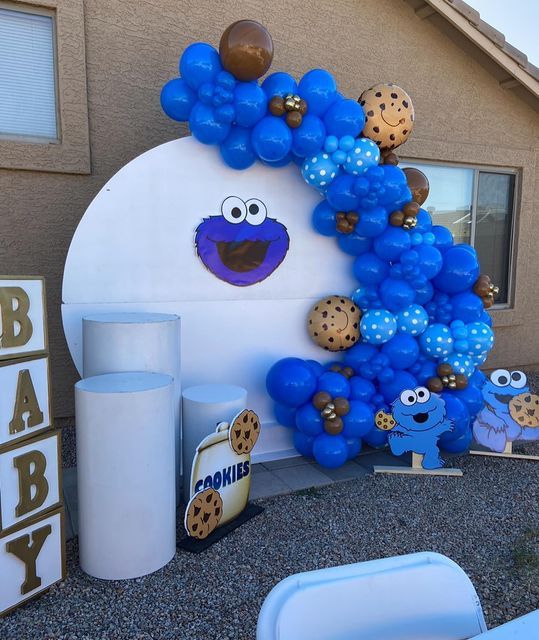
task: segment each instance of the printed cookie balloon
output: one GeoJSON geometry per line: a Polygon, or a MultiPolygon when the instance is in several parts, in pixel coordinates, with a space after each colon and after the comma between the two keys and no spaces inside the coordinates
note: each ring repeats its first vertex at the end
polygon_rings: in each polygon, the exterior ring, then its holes
{"type": "Polygon", "coordinates": [[[329,351],[341,351],[352,347],[359,338],[360,309],[350,298],[335,296],[331,296],[316,303],[309,313],[307,327],[310,336],[316,344],[329,351]]]}
{"type": "Polygon", "coordinates": [[[371,139],[383,150],[394,149],[405,142],[413,129],[414,119],[414,108],[410,96],[400,87],[390,83],[385,84],[378,84],[363,92],[358,100],[364,109],[366,120],[362,135],[371,139]]]}

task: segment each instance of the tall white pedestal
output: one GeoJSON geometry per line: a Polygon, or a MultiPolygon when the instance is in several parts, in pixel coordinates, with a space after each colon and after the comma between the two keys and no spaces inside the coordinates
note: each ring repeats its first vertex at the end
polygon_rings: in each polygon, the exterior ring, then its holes
{"type": "Polygon", "coordinates": [[[178,501],[180,496],[181,456],[181,409],[180,319],[177,315],[154,313],[111,313],[90,315],[83,318],[83,378],[109,373],[136,371],[156,372],[171,376],[174,380],[175,440],[176,464],[176,485],[178,501]]]}
{"type": "Polygon", "coordinates": [[[139,577],[157,570],[173,559],[176,547],[176,530],[174,395],[173,379],[162,374],[140,372],[102,375],[82,380],[75,385],[79,521],[79,551],[81,568],[88,574],[103,579],[123,579],[139,577]]]}
{"type": "Polygon", "coordinates": [[[215,431],[218,424],[223,421],[230,422],[240,412],[246,408],[247,398],[247,391],[240,387],[232,385],[209,384],[196,386],[185,389],[182,395],[183,461],[184,476],[183,481],[183,494],[185,502],[189,501],[191,468],[196,449],[203,438],[215,431]]]}

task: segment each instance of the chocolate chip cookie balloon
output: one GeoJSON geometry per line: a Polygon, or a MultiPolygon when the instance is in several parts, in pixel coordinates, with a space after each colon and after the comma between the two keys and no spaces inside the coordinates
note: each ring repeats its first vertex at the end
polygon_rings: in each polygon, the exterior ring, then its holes
{"type": "Polygon", "coordinates": [[[361,313],[357,305],[349,298],[337,296],[330,296],[316,303],[311,310],[308,317],[308,328],[309,334],[314,342],[326,350],[331,351],[341,351],[352,347],[359,338],[359,324],[361,313]]]}
{"type": "Polygon", "coordinates": [[[389,83],[385,84],[378,84],[363,92],[358,100],[364,111],[366,120],[362,135],[371,139],[383,150],[388,150],[396,148],[405,142],[413,129],[414,119],[414,108],[410,96],[401,88],[394,84],[389,83]]]}

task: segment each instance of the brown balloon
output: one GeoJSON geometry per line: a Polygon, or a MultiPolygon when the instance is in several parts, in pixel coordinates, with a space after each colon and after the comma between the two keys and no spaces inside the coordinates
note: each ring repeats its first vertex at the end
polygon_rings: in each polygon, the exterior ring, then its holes
{"type": "Polygon", "coordinates": [[[324,409],[328,403],[332,402],[332,398],[330,394],[324,391],[321,391],[314,395],[312,401],[313,405],[320,411],[324,409]]]}
{"type": "Polygon", "coordinates": [[[404,169],[403,170],[406,176],[408,186],[412,193],[413,200],[420,206],[426,201],[429,193],[429,182],[425,174],[416,168],[409,167],[404,169]]]}
{"type": "Polygon", "coordinates": [[[271,36],[265,27],[253,20],[240,20],[229,26],[224,32],[220,40],[219,53],[223,67],[241,81],[250,81],[258,79],[266,73],[271,65],[273,57],[273,44],[271,36]]]}

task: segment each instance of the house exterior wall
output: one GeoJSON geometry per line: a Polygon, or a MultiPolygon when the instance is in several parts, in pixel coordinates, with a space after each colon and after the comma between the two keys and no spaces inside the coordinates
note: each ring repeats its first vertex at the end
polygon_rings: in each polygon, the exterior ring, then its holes
{"type": "MultiPolygon", "coordinates": [[[[117,0],[84,0],[84,23],[91,167],[90,174],[0,169],[0,272],[12,274],[43,274],[47,280],[55,416],[73,416],[73,385],[77,378],[63,335],[60,313],[62,271],[70,240],[86,208],[103,184],[128,161],[150,148],[186,133],[186,128],[168,119],[160,110],[159,95],[162,84],[177,74],[178,56],[193,40],[218,44],[223,29],[236,19],[251,18],[262,22],[274,37],[275,55],[272,70],[285,70],[299,77],[310,68],[321,67],[333,72],[344,95],[357,98],[362,90],[378,82],[393,81],[411,93],[417,113],[414,134],[399,153],[408,159],[456,162],[515,168],[520,172],[516,228],[516,251],[513,308],[493,312],[498,341],[486,366],[529,367],[539,366],[539,255],[534,206],[539,199],[537,175],[537,148],[539,129],[537,114],[509,91],[500,88],[498,81],[432,24],[417,17],[410,6],[400,0],[310,0],[304,3],[257,0],[161,0],[157,2],[117,0]]],[[[28,149],[30,168],[33,154],[40,151],[28,149]]],[[[64,56],[70,53],[64,41],[64,56]]]]}

